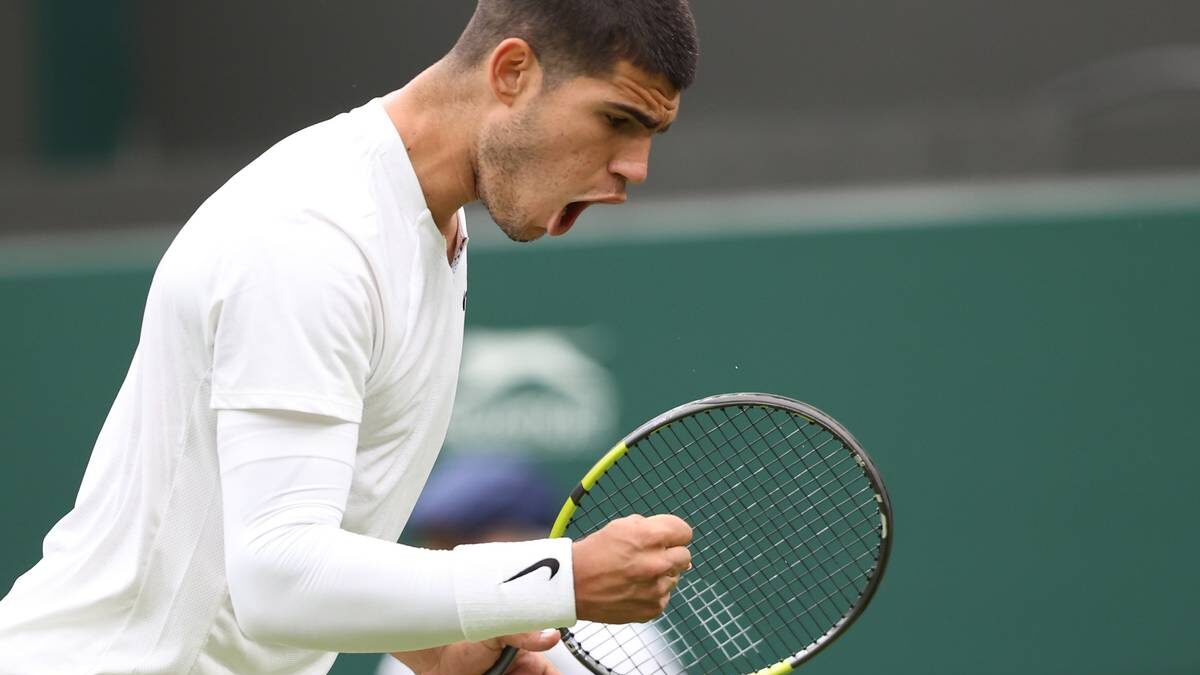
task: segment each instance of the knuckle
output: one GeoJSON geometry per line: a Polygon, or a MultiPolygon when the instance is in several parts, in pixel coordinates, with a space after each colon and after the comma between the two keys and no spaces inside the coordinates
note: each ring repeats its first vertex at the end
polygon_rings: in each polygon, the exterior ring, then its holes
{"type": "Polygon", "coordinates": [[[673,568],[671,561],[664,556],[654,560],[651,566],[652,574],[660,577],[669,574],[673,568]]]}
{"type": "Polygon", "coordinates": [[[665,611],[668,606],[669,602],[669,593],[661,596],[657,604],[657,614],[660,614],[665,611]]]}
{"type": "Polygon", "coordinates": [[[655,547],[657,543],[657,539],[653,533],[644,528],[636,531],[634,535],[638,546],[644,549],[655,547]]]}
{"type": "Polygon", "coordinates": [[[647,580],[653,580],[663,575],[657,560],[642,560],[635,568],[635,573],[637,577],[647,580]]]}

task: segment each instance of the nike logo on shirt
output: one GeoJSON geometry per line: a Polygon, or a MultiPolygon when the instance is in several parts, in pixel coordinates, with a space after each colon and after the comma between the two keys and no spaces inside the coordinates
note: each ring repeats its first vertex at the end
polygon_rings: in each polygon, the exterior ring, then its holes
{"type": "Polygon", "coordinates": [[[548,580],[552,579],[558,572],[560,568],[560,564],[558,560],[553,558],[546,558],[535,563],[514,575],[501,583],[507,583],[527,575],[543,567],[547,568],[550,572],[548,580]]]}

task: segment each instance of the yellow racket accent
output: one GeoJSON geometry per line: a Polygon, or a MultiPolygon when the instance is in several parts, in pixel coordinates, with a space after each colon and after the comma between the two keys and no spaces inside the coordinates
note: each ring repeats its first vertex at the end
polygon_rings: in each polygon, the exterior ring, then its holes
{"type": "Polygon", "coordinates": [[[559,538],[563,536],[569,522],[577,509],[577,505],[572,498],[568,498],[560,512],[549,534],[549,538],[559,538]]]}
{"type": "Polygon", "coordinates": [[[760,670],[752,675],[782,675],[793,671],[793,668],[788,661],[782,661],[768,668],[760,670]]]}
{"type": "Polygon", "coordinates": [[[589,470],[576,489],[564,504],[551,530],[549,537],[554,538],[562,537],[565,532],[567,526],[578,507],[578,499],[595,485],[601,476],[626,454],[628,448],[625,443],[621,441],[608,452],[589,470]]]}
{"type": "Polygon", "coordinates": [[[609,469],[622,457],[623,457],[629,449],[623,441],[612,448],[604,457],[600,459],[585,476],[582,480],[581,484],[584,490],[590,490],[596,483],[600,477],[609,469]]]}

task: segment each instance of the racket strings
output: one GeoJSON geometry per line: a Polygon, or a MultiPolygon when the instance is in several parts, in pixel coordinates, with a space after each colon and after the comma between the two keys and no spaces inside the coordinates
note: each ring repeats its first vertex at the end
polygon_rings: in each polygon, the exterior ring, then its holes
{"type": "MultiPolygon", "coordinates": [[[[797,489],[791,494],[800,494],[810,506],[793,521],[808,524],[811,530],[812,523],[801,518],[812,511],[825,527],[824,531],[833,529],[835,524],[845,523],[831,523],[827,517],[836,510],[840,512],[840,508],[863,493],[871,490],[871,486],[867,484],[862,487],[857,494],[852,494],[841,478],[853,472],[852,468],[839,475],[835,469],[836,464],[846,461],[845,456],[838,462],[831,466],[825,454],[816,453],[826,470],[825,474],[834,474],[834,480],[823,483],[818,480],[810,481],[809,485],[815,484],[824,497],[814,502],[810,491],[806,489],[797,489]],[[826,489],[836,481],[847,495],[847,499],[840,502],[827,512],[820,511],[818,505],[836,498],[826,489]]],[[[809,555],[816,558],[817,552],[824,549],[825,544],[815,549],[805,546],[809,555]]],[[[799,429],[810,443],[814,443],[814,439],[801,428],[799,429]]],[[[849,513],[840,513],[843,521],[848,517],[849,513]]],[[[859,569],[860,574],[868,574],[869,570],[859,569]]],[[[824,571],[823,561],[818,561],[818,565],[824,571]]],[[[843,545],[843,551],[849,552],[848,548],[843,545]]],[[[839,537],[833,540],[841,543],[839,537]]],[[[789,504],[794,502],[787,500],[789,504]]]]}
{"type": "MultiPolygon", "coordinates": [[[[699,456],[695,466],[710,465],[706,473],[720,472],[740,478],[712,495],[704,494],[714,487],[719,487],[723,483],[710,481],[710,485],[698,493],[697,503],[704,503],[704,497],[722,506],[705,517],[701,511],[688,510],[683,517],[694,525],[694,531],[714,529],[736,532],[738,513],[742,518],[752,515],[752,505],[742,500],[739,491],[751,477],[765,471],[770,474],[765,465],[747,473],[747,462],[741,461],[735,466],[730,457],[721,455],[716,447],[711,447],[714,432],[726,426],[724,422],[709,430],[688,429],[685,419],[683,423],[666,428],[659,439],[646,439],[653,446],[656,441],[671,446],[666,437],[667,432],[680,443],[679,434],[681,429],[696,437],[696,446],[711,446],[699,456]],[[714,461],[714,457],[720,457],[724,466],[720,467],[714,461]]],[[[714,611],[710,602],[697,608],[694,603],[687,602],[692,585],[676,593],[683,598],[689,611],[699,619],[696,626],[700,635],[709,637],[727,659],[740,655],[761,644],[763,640],[751,638],[745,624],[757,624],[757,607],[741,611],[748,616],[741,620],[723,603],[718,611],[714,611]],[[731,653],[729,645],[735,643],[740,636],[745,642],[731,653]],[[736,631],[729,631],[730,624],[738,626],[736,631]]],[[[709,546],[694,546],[693,562],[705,571],[705,580],[716,574],[725,566],[730,553],[737,543],[716,541],[709,546]],[[712,569],[708,569],[710,559],[715,560],[712,569]]],[[[713,602],[726,596],[716,588],[734,588],[742,598],[751,597],[746,579],[727,574],[716,578],[720,583],[710,585],[713,602]]],[[[657,452],[669,452],[669,447],[664,451],[656,446],[657,452]]]]}
{"type": "MultiPolygon", "coordinates": [[[[769,550],[774,551],[779,549],[787,544],[787,538],[779,535],[785,534],[783,525],[789,521],[781,518],[775,521],[777,526],[772,530],[765,533],[768,535],[767,539],[775,539],[769,550]]],[[[802,542],[806,551],[807,556],[817,558],[816,563],[818,568],[826,575],[826,579],[834,577],[834,574],[829,572],[824,566],[825,561],[819,559],[815,550],[807,545],[807,539],[802,542]]],[[[814,576],[818,574],[808,563],[808,558],[802,557],[796,561],[804,564],[807,573],[814,576]]],[[[748,590],[743,584],[738,584],[748,597],[754,597],[754,592],[760,590],[762,585],[748,590]]],[[[825,625],[831,625],[836,622],[835,616],[830,616],[827,612],[823,612],[824,615],[825,625]]],[[[753,606],[753,609],[759,609],[764,606],[768,600],[773,600],[773,598],[769,598],[764,594],[763,600],[753,606]]],[[[722,580],[729,578],[734,572],[729,572],[719,578],[722,580]]],[[[769,565],[776,565],[779,561],[776,560],[766,561],[769,565]]],[[[749,507],[744,502],[740,504],[744,510],[749,507]]],[[[755,560],[751,559],[750,563],[754,566],[755,560]]],[[[825,579],[823,579],[816,584],[824,583],[825,579]]],[[[761,530],[755,534],[762,534],[761,530]]],[[[728,505],[732,511],[732,505],[728,505]]],[[[760,435],[765,437],[765,434],[760,435]]],[[[784,503],[791,503],[789,501],[784,503]]],[[[763,567],[768,566],[764,564],[763,567]]],[[[811,438],[809,440],[811,444],[811,438]]]]}
{"type": "MultiPolygon", "coordinates": [[[[802,494],[806,496],[806,492],[810,487],[811,485],[820,484],[820,478],[834,471],[834,467],[827,466],[827,471],[820,474],[816,474],[809,483],[801,485],[786,494],[784,498],[791,498],[793,495],[802,494]]],[[[811,451],[801,459],[790,465],[785,466],[784,469],[773,474],[772,478],[779,478],[783,474],[789,471],[803,463],[804,458],[805,458],[813,453],[811,451]]],[[[798,514],[801,516],[808,514],[809,510],[815,509],[818,504],[828,500],[828,495],[815,503],[810,502],[810,506],[809,509],[805,509],[805,512],[798,514]]],[[[851,466],[844,474],[853,472],[856,466],[852,460],[847,460],[845,455],[839,462],[839,464],[851,464],[851,466]]],[[[771,496],[783,488],[776,488],[768,493],[766,496],[771,496]]],[[[830,441],[834,441],[832,436],[825,441],[816,449],[819,449],[830,441]]],[[[750,537],[750,532],[743,534],[742,539],[750,537]]],[[[750,508],[744,503],[742,503],[743,508],[750,508]]]]}
{"type": "Polygon", "coordinates": [[[691,548],[696,569],[684,575],[665,614],[650,624],[620,626],[581,624],[570,636],[579,648],[616,675],[680,675],[702,663],[703,673],[737,673],[755,670],[812,646],[846,617],[874,575],[879,549],[879,508],[874,487],[852,450],[833,433],[805,417],[786,410],[751,404],[712,408],[675,421],[636,442],[587,495],[569,525],[567,535],[578,538],[595,531],[614,518],[633,513],[675,513],[691,523],[696,535],[691,548]]]}
{"type": "MultiPolygon", "coordinates": [[[[855,583],[856,577],[847,574],[845,581],[838,585],[835,579],[839,572],[844,572],[846,565],[831,572],[825,565],[835,561],[837,553],[832,553],[819,561],[816,565],[825,575],[804,588],[798,589],[792,588],[793,600],[798,600],[811,593],[824,591],[830,581],[835,584],[834,591],[828,592],[815,604],[802,610],[799,617],[812,621],[816,628],[807,635],[814,638],[824,633],[820,626],[832,626],[839,617],[831,616],[824,604],[825,600],[831,599],[837,592],[847,588],[855,583]],[[809,615],[819,607],[821,616],[816,619],[809,615]]],[[[798,565],[804,564],[804,572],[815,578],[818,574],[803,558],[794,561],[749,590],[754,591],[763,590],[766,586],[776,583],[784,573],[794,571],[798,565]]],[[[777,598],[769,598],[764,594],[758,603],[749,607],[750,611],[760,608],[768,602],[777,602],[777,598]]],[[[856,599],[843,594],[842,600],[850,604],[856,599]]],[[[725,581],[729,575],[718,577],[718,581],[725,581]]],[[[868,521],[864,518],[863,523],[868,521]]]]}
{"type": "MultiPolygon", "coordinates": [[[[748,532],[744,533],[737,539],[730,542],[730,546],[742,543],[756,534],[761,533],[761,531],[748,532]]],[[[706,519],[697,522],[694,527],[698,531],[709,523],[716,515],[708,515],[706,519]]],[[[769,475],[770,478],[780,478],[790,470],[791,466],[785,466],[778,472],[769,475]]],[[[783,488],[780,486],[766,493],[765,497],[772,497],[778,495],[783,488]]],[[[781,533],[786,526],[784,522],[780,522],[772,533],[781,533]]],[[[790,497],[803,488],[797,488],[787,492],[783,497],[786,498],[790,497]]],[[[712,570],[715,572],[724,567],[727,560],[723,560],[712,570]]],[[[727,490],[714,496],[723,498],[733,490],[727,490]]],[[[726,505],[729,502],[725,501],[726,505]]]]}
{"type": "MultiPolygon", "coordinates": [[[[862,471],[856,460],[847,452],[831,464],[826,454],[816,453],[825,470],[820,475],[833,475],[835,479],[823,482],[815,479],[789,493],[789,497],[799,494],[809,506],[795,518],[789,518],[788,522],[802,523],[811,535],[798,542],[798,548],[803,548],[807,555],[798,558],[787,567],[786,571],[795,571],[797,565],[803,565],[807,574],[816,576],[816,571],[807,563],[810,558],[825,576],[812,583],[795,595],[797,602],[814,589],[825,590],[830,583],[834,588],[812,605],[800,611],[801,615],[807,615],[818,607],[827,607],[826,602],[838,595],[848,608],[856,602],[864,589],[872,570],[857,563],[876,552],[870,543],[877,543],[878,510],[874,497],[874,488],[868,481],[859,480],[860,488],[854,493],[843,478],[862,471]],[[835,483],[847,497],[825,511],[817,507],[838,497],[828,489],[835,483]],[[851,525],[814,548],[809,543],[825,534],[847,524],[851,525]],[[814,521],[803,517],[815,512],[824,528],[813,533],[814,521]],[[858,554],[842,539],[858,532],[851,544],[863,545],[858,554]],[[870,493],[870,497],[850,510],[843,508],[860,497],[865,493],[870,493]],[[865,517],[853,523],[849,522],[851,516],[861,512],[864,507],[872,509],[865,517]],[[814,502],[809,487],[815,485],[824,496],[814,502]],[[851,556],[842,566],[830,571],[827,566],[845,558],[851,556]],[[852,467],[838,474],[837,467],[849,463],[852,467]],[[856,585],[860,587],[852,594],[843,593],[856,585]],[[846,578],[841,584],[836,581],[840,573],[846,578]],[[852,565],[858,574],[850,574],[848,570],[852,565]],[[828,556],[821,558],[819,553],[829,550],[828,556]],[[831,521],[828,517],[834,514],[838,516],[831,521]],[[840,550],[833,548],[834,544],[840,546],[840,550]]],[[[809,422],[801,426],[797,416],[788,416],[811,445],[816,445],[816,439],[809,432],[816,429],[827,436],[822,446],[834,438],[828,431],[809,422]]],[[[829,623],[829,616],[823,612],[827,627],[832,628],[835,623],[829,623]]],[[[822,631],[811,636],[815,638],[828,631],[822,631]]],[[[767,586],[767,581],[754,590],[767,586]]],[[[781,571],[771,578],[779,578],[781,571]]],[[[787,503],[796,503],[789,499],[787,503]]]]}
{"type": "MultiPolygon", "coordinates": [[[[815,479],[793,490],[785,495],[786,499],[801,492],[801,490],[805,490],[812,485],[819,482],[815,479]]],[[[857,464],[850,459],[848,453],[838,462],[850,464],[850,468],[841,475],[843,476],[853,471],[857,468],[857,464]]],[[[785,527],[786,521],[782,520],[777,520],[777,525],[773,531],[768,532],[768,534],[776,535],[781,534],[785,527]]],[[[821,503],[832,497],[826,494],[826,497],[814,503],[810,502],[811,506],[804,512],[798,515],[803,516],[807,514],[809,510],[815,509],[821,503]]],[[[749,505],[739,500],[739,505],[748,512],[752,505],[749,505]]],[[[777,538],[772,548],[775,548],[787,542],[777,538]]],[[[738,541],[732,542],[736,544],[749,537],[750,533],[744,534],[738,541]]],[[[835,439],[831,436],[821,443],[820,447],[835,439]]],[[[826,463],[827,470],[824,474],[833,472],[834,468],[826,463]]],[[[793,468],[801,462],[796,462],[787,466],[786,471],[793,468]]],[[[772,478],[777,478],[784,472],[782,471],[772,475],[772,478]]],[[[775,488],[772,492],[767,494],[768,497],[782,488],[775,488]]],[[[822,520],[827,513],[820,513],[822,520]]],[[[760,438],[765,438],[765,434],[760,434],[760,438]]],[[[810,550],[810,554],[815,555],[816,552],[810,550]]],[[[840,502],[835,508],[842,505],[840,502]]],[[[733,506],[730,504],[726,503],[726,506],[733,506]]],[[[865,491],[870,488],[864,488],[863,491],[865,491]]],[[[755,534],[757,534],[762,531],[756,531],[755,534]]],[[[810,451],[807,456],[812,454],[810,451]]],[[[807,543],[807,540],[801,543],[807,543]]],[[[811,436],[809,439],[812,442],[811,436]]],[[[820,476],[815,477],[820,479],[820,476]]],[[[763,554],[760,552],[759,556],[763,554]]]]}
{"type": "MultiPolygon", "coordinates": [[[[705,640],[705,636],[716,637],[724,626],[702,620],[698,623],[684,624],[675,624],[664,630],[674,633],[674,642],[689,646],[682,652],[694,658],[684,660],[683,667],[690,667],[695,656],[695,651],[690,645],[705,640]]],[[[718,484],[713,484],[698,493],[694,493],[686,489],[686,485],[703,484],[703,476],[694,474],[694,469],[686,464],[682,464],[677,471],[671,474],[670,479],[685,477],[687,481],[676,481],[684,487],[668,492],[664,497],[670,502],[672,497],[701,495],[718,484]]],[[[643,507],[639,512],[652,513],[654,509],[648,498],[652,496],[664,498],[663,494],[656,494],[653,489],[633,496],[634,504],[643,507]]],[[[671,457],[659,460],[647,467],[647,472],[652,473],[660,480],[665,480],[659,472],[671,457]]],[[[681,588],[677,588],[674,596],[674,601],[688,603],[689,587],[681,580],[681,588]]],[[[644,666],[653,660],[645,658],[636,663],[638,669],[629,672],[638,673],[650,672],[654,673],[671,671],[659,667],[649,671],[644,666]]],[[[648,449],[659,452],[654,440],[648,439],[644,442],[648,449]]],[[[700,444],[697,439],[682,445],[689,448],[700,444]]],[[[690,518],[692,512],[686,511],[679,514],[686,519],[690,518]]],[[[707,614],[697,612],[693,605],[692,613],[702,617],[707,614]]],[[[720,514],[716,513],[703,520],[707,522],[720,514]]],[[[661,651],[648,656],[659,658],[661,651]]],[[[724,646],[722,641],[718,638],[718,647],[724,646]]],[[[701,556],[700,551],[695,551],[694,556],[701,556]]]]}
{"type": "MultiPolygon", "coordinates": [[[[664,501],[668,498],[685,495],[693,499],[707,498],[707,491],[721,485],[721,483],[713,483],[699,492],[688,491],[686,483],[679,482],[680,487],[666,493],[665,497],[655,486],[664,484],[655,480],[644,492],[630,496],[630,503],[649,503],[649,498],[655,496],[657,501],[664,501]]],[[[769,478],[778,478],[791,470],[803,465],[806,458],[826,444],[837,440],[831,436],[819,446],[790,464],[778,466],[774,474],[769,474],[769,478]]],[[[672,426],[662,429],[664,433],[669,432],[675,435],[681,449],[688,449],[702,441],[706,436],[720,429],[726,423],[722,423],[707,432],[698,439],[684,444],[677,436],[672,426]]],[[[700,483],[702,477],[694,476],[685,464],[681,472],[669,476],[666,480],[673,480],[684,474],[700,483]]],[[[623,471],[621,477],[631,485],[643,479],[639,474],[630,475],[623,471]]],[[[726,488],[725,492],[714,495],[712,497],[721,497],[734,491],[742,485],[743,481],[739,480],[726,488]]],[[[648,470],[656,471],[659,467],[674,459],[668,456],[649,466],[648,470]]],[[[710,515],[704,520],[690,524],[695,528],[703,527],[714,516],[710,515]]],[[[784,438],[769,447],[768,450],[773,450],[788,439],[784,438]]],[[[751,475],[769,470],[766,465],[755,470],[751,475]]],[[[653,443],[652,436],[643,441],[643,443],[653,443]]],[[[727,467],[733,471],[737,471],[745,465],[737,467],[727,467]]],[[[620,463],[613,468],[624,468],[620,463]]],[[[714,452],[719,452],[719,448],[714,448],[714,452]]],[[[814,476],[814,480],[822,476],[814,476]]]]}
{"type": "MultiPolygon", "coordinates": [[[[843,492],[847,495],[847,499],[839,503],[839,506],[854,499],[860,494],[872,488],[868,485],[863,487],[858,493],[852,494],[845,481],[841,480],[841,476],[836,475],[837,481],[843,492]]],[[[834,498],[826,488],[833,482],[823,484],[818,484],[818,489],[830,499],[834,498]]],[[[834,468],[829,465],[828,458],[822,455],[817,454],[821,461],[832,474],[834,468]]],[[[802,493],[810,504],[815,510],[815,504],[813,504],[811,497],[808,493],[802,493]]],[[[824,513],[819,516],[823,523],[828,527],[832,527],[825,518],[824,513]]],[[[861,574],[867,574],[868,570],[858,569],[861,574]]],[[[807,438],[808,435],[802,428],[801,431],[807,438]]]]}
{"type": "MultiPolygon", "coordinates": [[[[664,437],[668,432],[672,436],[676,447],[704,446],[706,440],[710,446],[699,457],[700,461],[707,460],[712,471],[738,477],[746,468],[746,462],[733,466],[729,457],[721,455],[719,447],[712,443],[713,435],[733,423],[734,418],[727,416],[725,420],[708,429],[701,429],[699,434],[695,429],[687,429],[695,437],[685,440],[679,437],[679,427],[686,427],[687,419],[680,425],[671,425],[662,430],[664,437]],[[722,457],[725,464],[724,469],[712,462],[712,457],[722,457]]],[[[694,529],[702,529],[714,519],[719,519],[722,526],[737,526],[728,518],[729,514],[738,514],[740,508],[743,515],[749,513],[754,504],[747,504],[739,498],[736,505],[726,497],[736,493],[748,478],[743,477],[731,484],[724,490],[708,496],[706,491],[723,484],[714,483],[697,493],[690,495],[698,500],[706,496],[718,499],[725,508],[713,512],[699,521],[692,521],[694,529]]],[[[802,462],[798,460],[789,465],[781,465],[772,473],[766,465],[756,468],[750,476],[766,471],[770,479],[777,479],[802,462]]],[[[644,441],[658,452],[664,452],[654,444],[665,439],[652,436],[644,441]]],[[[720,559],[716,566],[705,571],[714,574],[724,567],[727,561],[720,559]]],[[[701,558],[705,557],[703,550],[696,550],[693,560],[702,565],[701,558]]],[[[786,441],[786,437],[767,447],[767,451],[774,451],[776,447],[786,441]]],[[[703,478],[693,476],[686,463],[683,471],[698,482],[703,478]]],[[[715,552],[719,555],[731,546],[716,548],[715,552]]],[[[739,590],[746,592],[752,590],[739,583],[739,590]]],[[[763,412],[759,421],[766,418],[769,413],[763,412]]],[[[779,541],[772,543],[772,548],[778,548],[779,541]]],[[[757,440],[765,440],[765,435],[761,434],[757,440]]],[[[741,539],[730,544],[735,544],[749,535],[743,535],[741,539]]],[[[776,527],[777,533],[783,528],[776,527]]]]}
{"type": "MultiPolygon", "coordinates": [[[[775,526],[768,530],[761,529],[753,531],[754,536],[761,541],[770,542],[769,547],[758,553],[749,562],[754,565],[755,558],[778,551],[785,542],[783,519],[774,520],[775,526]]],[[[719,561],[711,572],[716,573],[736,560],[733,556],[723,557],[729,550],[740,545],[752,532],[748,532],[737,540],[724,545],[720,541],[714,548],[704,553],[718,556],[719,561]]],[[[746,504],[741,495],[736,495],[737,505],[723,499],[722,506],[726,507],[717,513],[738,513],[738,506],[743,514],[751,514],[758,503],[746,504]]],[[[718,577],[718,581],[728,581],[736,572],[736,567],[718,577]]],[[[720,457],[719,453],[713,452],[706,456],[714,471],[719,469],[711,457],[720,457]]],[[[735,581],[746,596],[751,597],[752,589],[746,588],[740,579],[735,581]]],[[[731,469],[727,456],[724,460],[727,469],[731,469]]],[[[764,567],[777,561],[764,561],[764,567]]],[[[744,561],[737,560],[738,564],[744,564],[744,561]]]]}
{"type": "MultiPolygon", "coordinates": [[[[729,619],[724,621],[720,621],[716,623],[706,622],[704,627],[713,633],[718,634],[722,631],[728,632],[730,622],[731,623],[736,623],[731,614],[729,619]]],[[[765,418],[765,415],[760,415],[759,419],[754,422],[753,427],[759,432],[758,434],[759,438],[755,440],[763,440],[768,432],[758,429],[758,422],[765,418]]],[[[737,466],[731,466],[728,468],[735,471],[745,469],[745,463],[742,463],[737,466]]],[[[718,641],[718,646],[722,648],[722,650],[726,652],[726,656],[732,656],[725,648],[725,643],[718,641]]],[[[727,420],[717,425],[718,429],[725,426],[729,421],[728,417],[727,420]]],[[[732,634],[735,636],[746,633],[744,629],[743,629],[732,634]]],[[[739,430],[738,433],[744,440],[745,436],[745,430],[739,430]]],[[[777,445],[787,440],[787,437],[784,438],[772,445],[777,445]]],[[[728,489],[719,495],[723,496],[727,493],[732,491],[732,489],[728,489]]],[[[739,590],[746,593],[747,589],[743,586],[739,590]]],[[[728,501],[724,500],[727,506],[732,506],[728,501]]],[[[736,654],[742,654],[746,649],[743,649],[736,654]]],[[[685,444],[688,445],[694,445],[695,441],[685,444]]],[[[714,430],[710,429],[706,431],[710,434],[714,430]]],[[[728,435],[725,440],[733,440],[728,435]]],[[[794,435],[794,432],[788,434],[788,436],[794,435]]],[[[760,467],[757,471],[761,471],[764,469],[760,467]]],[[[701,609],[711,609],[706,606],[701,609]]],[[[703,440],[703,435],[701,438],[695,440],[703,440]]],[[[663,463],[661,462],[656,463],[656,469],[658,464],[663,463]]],[[[830,574],[826,575],[831,577],[834,575],[830,574]]],[[[751,646],[758,643],[754,642],[751,646]]],[[[726,458],[726,462],[728,463],[728,458],[726,458]]]]}
{"type": "MultiPolygon", "coordinates": [[[[798,467],[803,465],[805,457],[800,457],[790,464],[785,465],[781,464],[774,473],[768,473],[768,478],[778,478],[786,474],[790,471],[798,467]]],[[[744,480],[740,480],[730,485],[723,493],[719,493],[714,497],[722,497],[737,490],[743,484],[744,480]]],[[[751,472],[750,478],[765,471],[769,471],[769,467],[763,466],[751,472]]],[[[712,487],[705,489],[694,495],[699,498],[705,497],[707,490],[712,487]]],[[[707,520],[693,524],[694,528],[701,527],[706,524],[707,520]]],[[[776,445],[780,444],[784,441],[777,441],[775,445],[771,446],[768,450],[774,450],[776,445]]],[[[771,492],[764,496],[768,497],[781,488],[776,488],[771,492]]],[[[674,433],[669,427],[666,431],[674,433]]],[[[712,486],[721,485],[718,483],[713,483],[712,486]]],[[[719,448],[714,448],[714,452],[719,451],[719,448]]],[[[735,467],[735,471],[743,467],[735,467]]],[[[712,468],[716,469],[715,464],[712,468]]],[[[710,514],[709,519],[713,518],[710,514]]]]}
{"type": "MultiPolygon", "coordinates": [[[[719,484],[715,483],[697,493],[690,491],[688,483],[673,480],[688,472],[687,463],[680,463],[680,467],[670,476],[663,477],[658,473],[660,469],[670,463],[678,463],[671,453],[663,453],[658,460],[643,467],[639,467],[637,473],[626,473],[622,472],[626,490],[633,490],[633,486],[640,482],[645,482],[648,486],[643,492],[623,497],[632,503],[636,502],[649,504],[652,496],[655,502],[668,501],[683,494],[692,498],[702,497],[708,489],[719,484]],[[645,475],[654,473],[654,481],[645,480],[645,475]],[[665,486],[676,486],[665,490],[665,486]]],[[[675,453],[688,453],[706,437],[732,421],[729,419],[686,443],[681,441],[675,453]]],[[[653,443],[654,433],[640,443],[649,446],[653,443]]],[[[673,429],[670,425],[655,433],[673,429]]],[[[613,468],[625,468],[619,462],[613,468]]]]}

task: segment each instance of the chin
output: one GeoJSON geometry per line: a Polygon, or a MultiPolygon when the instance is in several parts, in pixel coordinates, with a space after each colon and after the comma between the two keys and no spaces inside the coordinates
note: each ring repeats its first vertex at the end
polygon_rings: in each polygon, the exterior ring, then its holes
{"type": "Polygon", "coordinates": [[[530,224],[526,219],[518,216],[510,217],[507,210],[493,209],[492,205],[486,200],[481,200],[481,202],[501,231],[511,240],[517,242],[531,242],[545,235],[545,229],[534,224],[530,224]]]}
{"type": "Polygon", "coordinates": [[[509,239],[515,242],[524,243],[535,241],[546,234],[546,230],[534,225],[514,225],[506,223],[498,223],[501,230],[509,239]]]}

